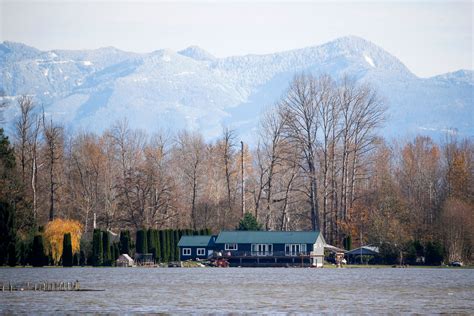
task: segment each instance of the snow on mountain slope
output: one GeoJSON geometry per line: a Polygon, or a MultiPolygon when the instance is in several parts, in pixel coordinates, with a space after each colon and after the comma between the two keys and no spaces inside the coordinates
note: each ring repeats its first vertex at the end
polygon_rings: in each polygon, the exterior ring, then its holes
{"type": "MultiPolygon", "coordinates": [[[[463,70],[430,78],[418,78],[405,67],[398,59],[374,44],[358,37],[348,36],[322,45],[272,54],[237,56],[219,59],[199,47],[192,46],[181,51],[159,50],[146,54],[124,52],[113,48],[79,51],[58,50],[43,52],[19,43],[5,42],[0,45],[0,65],[2,73],[0,88],[12,97],[22,94],[30,94],[61,122],[72,129],[85,128],[100,132],[117,120],[126,117],[133,127],[149,130],[187,128],[201,131],[208,139],[217,136],[225,125],[235,128],[245,140],[252,141],[261,111],[273,103],[282,95],[295,74],[303,71],[316,74],[328,73],[337,78],[347,75],[375,86],[388,105],[388,119],[382,134],[386,136],[403,136],[424,133],[439,134],[455,127],[460,134],[474,136],[473,115],[473,70],[463,70]]],[[[5,114],[11,121],[15,115],[15,110],[12,106],[5,114]]]]}

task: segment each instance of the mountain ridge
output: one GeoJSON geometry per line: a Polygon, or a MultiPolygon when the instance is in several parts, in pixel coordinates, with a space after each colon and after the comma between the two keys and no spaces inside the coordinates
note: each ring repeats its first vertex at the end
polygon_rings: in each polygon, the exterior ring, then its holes
{"type": "MultiPolygon", "coordinates": [[[[198,46],[191,46],[179,51],[162,49],[147,53],[126,52],[112,47],[107,47],[90,50],[61,50],[41,51],[21,43],[7,42],[0,43],[0,64],[2,71],[2,80],[0,86],[10,98],[23,94],[33,94],[36,101],[45,105],[46,110],[73,129],[90,128],[99,132],[121,117],[129,118],[131,125],[153,131],[161,127],[173,129],[188,128],[202,131],[206,137],[213,138],[219,134],[223,125],[236,126],[243,138],[251,138],[258,123],[258,117],[261,111],[280,97],[295,74],[301,72],[309,72],[315,74],[328,73],[337,79],[347,75],[362,83],[371,83],[388,102],[390,123],[380,132],[385,136],[400,136],[400,130],[406,129],[406,133],[425,133],[429,131],[442,131],[455,127],[462,134],[470,136],[474,134],[472,125],[469,121],[472,117],[474,79],[472,70],[459,70],[427,78],[417,77],[397,58],[372,42],[356,36],[347,36],[320,45],[269,54],[236,56],[218,58],[198,46]]],[[[14,109],[10,108],[6,115],[11,121],[15,114],[14,109]]]]}

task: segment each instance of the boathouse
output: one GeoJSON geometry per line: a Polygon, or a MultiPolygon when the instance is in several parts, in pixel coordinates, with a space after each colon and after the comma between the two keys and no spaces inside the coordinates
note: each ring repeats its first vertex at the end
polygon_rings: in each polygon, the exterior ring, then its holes
{"type": "Polygon", "coordinates": [[[180,260],[183,261],[187,260],[206,259],[213,254],[215,244],[216,236],[208,235],[192,235],[194,236],[183,235],[179,241],[178,244],[180,256],[180,260]]]}

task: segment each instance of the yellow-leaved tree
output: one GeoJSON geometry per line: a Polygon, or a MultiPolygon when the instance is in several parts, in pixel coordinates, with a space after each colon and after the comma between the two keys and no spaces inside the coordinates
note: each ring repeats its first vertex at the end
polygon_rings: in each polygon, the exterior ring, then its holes
{"type": "Polygon", "coordinates": [[[47,224],[45,228],[44,235],[46,249],[52,256],[55,266],[59,263],[63,250],[63,242],[64,234],[69,233],[71,234],[72,249],[73,253],[79,252],[80,248],[80,241],[82,230],[82,225],[78,221],[72,220],[68,220],[57,218],[47,224]]]}

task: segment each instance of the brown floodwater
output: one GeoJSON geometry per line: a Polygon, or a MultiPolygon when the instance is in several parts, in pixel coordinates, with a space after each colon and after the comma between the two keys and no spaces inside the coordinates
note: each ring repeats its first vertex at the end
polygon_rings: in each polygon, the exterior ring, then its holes
{"type": "Polygon", "coordinates": [[[128,313],[217,314],[240,313],[276,314],[353,313],[362,314],[397,313],[457,313],[474,314],[474,269],[423,269],[419,268],[397,269],[392,268],[374,269],[367,268],[349,269],[267,268],[55,268],[0,268],[0,281],[32,282],[49,281],[80,281],[82,288],[104,289],[104,292],[0,292],[0,314],[18,313],[37,314],[92,313],[128,313]]]}

